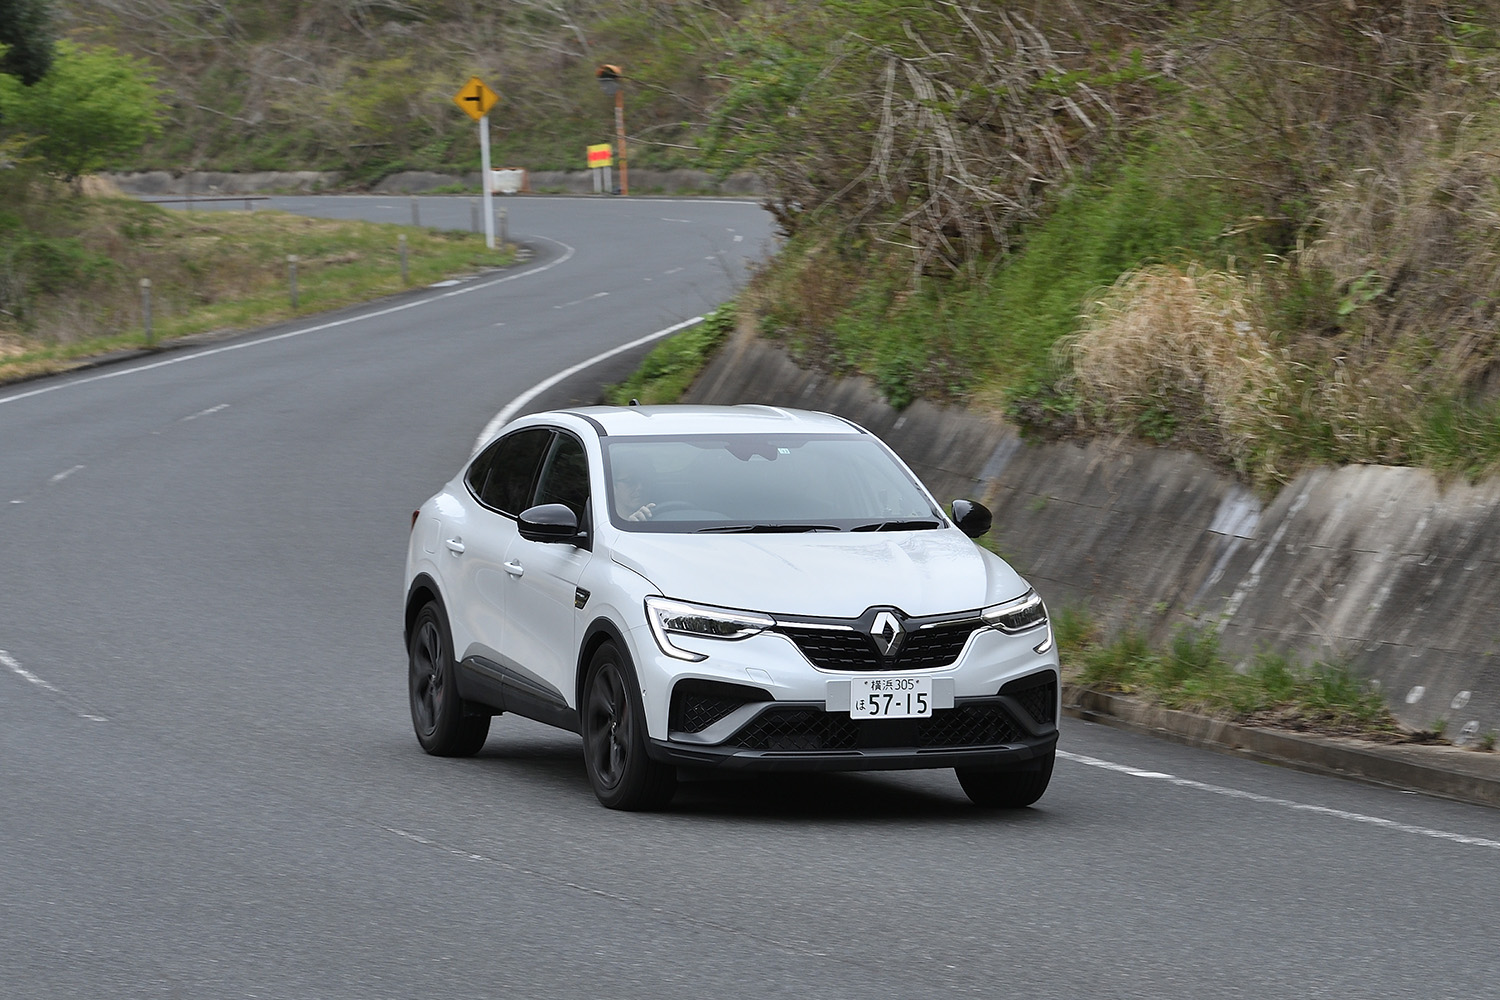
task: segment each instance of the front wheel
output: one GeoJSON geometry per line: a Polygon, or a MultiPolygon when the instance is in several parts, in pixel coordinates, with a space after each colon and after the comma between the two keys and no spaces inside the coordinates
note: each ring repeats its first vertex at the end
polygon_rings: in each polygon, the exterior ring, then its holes
{"type": "Polygon", "coordinates": [[[422,606],[412,627],[409,649],[409,700],[414,729],[420,745],[430,754],[441,756],[471,756],[479,751],[487,738],[490,722],[489,715],[468,714],[457,689],[451,642],[445,616],[440,606],[434,601],[422,606]]]}
{"type": "Polygon", "coordinates": [[[604,643],[593,656],[584,682],[582,728],[586,769],[596,796],[605,807],[624,810],[645,810],[663,807],[676,792],[676,768],[653,761],[646,755],[646,725],[634,673],[613,643],[604,643]]]}
{"type": "Polygon", "coordinates": [[[999,770],[966,768],[955,768],[957,776],[964,791],[974,804],[983,808],[1006,809],[1024,808],[1033,804],[1042,797],[1049,784],[1057,752],[1053,749],[1031,762],[1016,768],[999,770]]]}

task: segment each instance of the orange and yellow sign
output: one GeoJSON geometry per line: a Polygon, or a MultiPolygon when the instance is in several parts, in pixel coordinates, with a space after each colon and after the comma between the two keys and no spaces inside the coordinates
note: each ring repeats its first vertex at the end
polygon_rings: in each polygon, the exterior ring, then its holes
{"type": "Polygon", "coordinates": [[[599,168],[612,166],[612,146],[607,143],[587,146],[587,164],[589,168],[599,168]]]}

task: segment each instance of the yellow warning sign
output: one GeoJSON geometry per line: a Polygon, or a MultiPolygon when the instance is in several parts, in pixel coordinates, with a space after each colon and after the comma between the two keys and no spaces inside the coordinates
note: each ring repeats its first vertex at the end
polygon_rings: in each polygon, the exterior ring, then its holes
{"type": "Polygon", "coordinates": [[[498,95],[489,88],[477,77],[472,77],[453,98],[458,107],[476,121],[481,120],[499,100],[498,95]]]}

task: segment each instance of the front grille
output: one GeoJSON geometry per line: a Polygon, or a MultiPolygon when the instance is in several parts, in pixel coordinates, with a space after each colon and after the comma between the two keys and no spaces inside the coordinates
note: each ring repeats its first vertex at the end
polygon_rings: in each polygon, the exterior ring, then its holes
{"type": "Polygon", "coordinates": [[[742,702],[730,699],[692,693],[688,693],[681,699],[678,709],[677,724],[671,728],[681,731],[691,733],[701,732],[732,713],[742,702]]]}
{"type": "Polygon", "coordinates": [[[893,658],[882,658],[870,637],[863,632],[783,625],[775,629],[791,638],[810,662],[823,669],[848,671],[909,670],[945,667],[956,661],[972,633],[982,625],[979,621],[967,619],[908,632],[893,658]]]}
{"type": "Polygon", "coordinates": [[[1002,689],[1002,694],[1015,698],[1033,719],[1041,725],[1056,723],[1057,689],[1055,676],[1049,673],[1038,677],[1023,678],[1020,682],[1013,682],[1002,689]]]}
{"type": "Polygon", "coordinates": [[[748,749],[772,751],[804,751],[851,750],[857,748],[860,723],[849,716],[816,709],[787,707],[766,710],[744,727],[729,741],[732,745],[748,749]]]}
{"type": "Polygon", "coordinates": [[[930,720],[919,720],[928,724],[919,728],[919,746],[950,748],[993,745],[1014,742],[1021,738],[1020,732],[1010,716],[999,703],[964,703],[949,711],[935,711],[930,720]]]}
{"type": "Polygon", "coordinates": [[[673,690],[669,715],[669,729],[690,734],[701,732],[721,720],[746,703],[772,700],[769,693],[757,688],[727,683],[693,679],[688,679],[678,683],[673,690]]]}
{"type": "Polygon", "coordinates": [[[1020,730],[998,699],[962,703],[953,709],[937,710],[927,719],[861,720],[845,714],[800,707],[772,707],[761,713],[727,741],[729,745],[751,750],[781,752],[851,751],[866,748],[953,749],[986,747],[1015,742],[1022,738],[1020,730]]]}

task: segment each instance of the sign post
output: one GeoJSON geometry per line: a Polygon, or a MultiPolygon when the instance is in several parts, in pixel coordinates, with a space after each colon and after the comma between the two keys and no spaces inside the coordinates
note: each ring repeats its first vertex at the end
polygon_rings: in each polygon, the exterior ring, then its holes
{"type": "Polygon", "coordinates": [[[453,98],[456,105],[479,124],[481,156],[481,183],[484,209],[486,240],[487,247],[492,250],[496,249],[492,204],[488,111],[499,101],[499,97],[476,76],[471,78],[453,98]]]}
{"type": "Polygon", "coordinates": [[[586,146],[587,166],[593,171],[594,189],[596,194],[610,190],[609,174],[612,163],[612,146],[608,143],[586,146]]]}
{"type": "Polygon", "coordinates": [[[619,161],[620,195],[628,196],[628,179],[626,137],[624,122],[624,110],[623,71],[618,64],[603,64],[596,69],[596,78],[605,94],[614,98],[617,139],[617,153],[619,161]]]}

